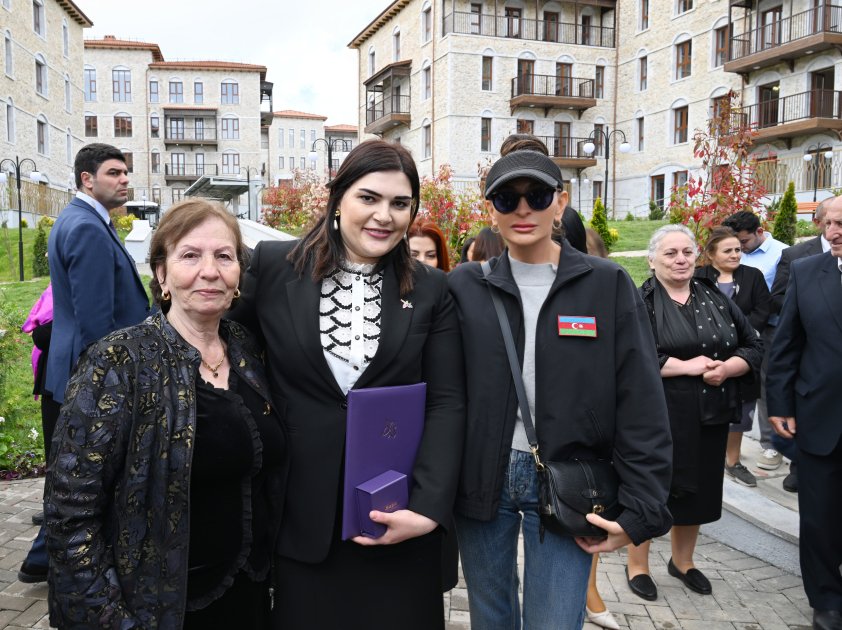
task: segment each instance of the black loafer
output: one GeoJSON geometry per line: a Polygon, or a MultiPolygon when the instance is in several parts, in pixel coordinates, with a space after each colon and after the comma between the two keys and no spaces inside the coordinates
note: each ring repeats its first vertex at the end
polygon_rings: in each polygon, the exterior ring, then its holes
{"type": "Polygon", "coordinates": [[[668,574],[679,579],[691,590],[697,593],[706,595],[711,594],[712,590],[711,584],[700,570],[693,568],[689,570],[685,573],[681,573],[674,564],[671,558],[668,564],[668,574]]]}
{"type": "Polygon", "coordinates": [[[814,630],[837,630],[842,629],[842,611],[834,610],[814,610],[813,623],[814,630]]]}
{"type": "Polygon", "coordinates": [[[40,566],[24,562],[19,571],[17,576],[19,581],[25,583],[35,583],[46,582],[48,577],[48,568],[45,566],[40,566]]]}
{"type": "Polygon", "coordinates": [[[32,515],[31,520],[32,524],[39,526],[43,524],[44,520],[44,511],[39,511],[32,515]]]}
{"type": "Polygon", "coordinates": [[[653,601],[657,599],[657,587],[649,574],[640,574],[629,580],[628,573],[628,568],[625,569],[628,584],[631,591],[638,596],[648,601],[653,601]]]}

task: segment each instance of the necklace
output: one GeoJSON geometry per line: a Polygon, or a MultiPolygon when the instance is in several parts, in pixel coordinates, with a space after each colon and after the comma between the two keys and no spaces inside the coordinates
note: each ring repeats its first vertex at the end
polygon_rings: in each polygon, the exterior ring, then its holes
{"type": "Polygon", "coordinates": [[[214,367],[207,363],[202,357],[201,362],[212,374],[214,378],[218,378],[218,371],[225,359],[225,353],[222,358],[214,367]]]}

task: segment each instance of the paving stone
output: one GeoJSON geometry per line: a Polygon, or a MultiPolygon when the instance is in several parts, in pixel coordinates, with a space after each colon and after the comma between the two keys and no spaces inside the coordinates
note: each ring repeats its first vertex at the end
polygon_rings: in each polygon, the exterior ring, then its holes
{"type": "Polygon", "coordinates": [[[715,621],[705,620],[701,621],[695,620],[682,621],[682,628],[685,630],[734,630],[734,625],[730,622],[726,620],[724,621],[715,621]]]}
{"type": "Polygon", "coordinates": [[[665,587],[661,589],[662,595],[677,618],[682,620],[702,619],[699,611],[690,599],[682,587],[665,587]]]}
{"type": "Polygon", "coordinates": [[[21,612],[39,600],[29,597],[24,597],[12,596],[4,594],[0,594],[0,610],[13,610],[21,612]]]}
{"type": "Polygon", "coordinates": [[[731,559],[723,560],[722,564],[729,569],[736,571],[742,571],[748,569],[753,569],[767,566],[763,561],[753,557],[749,556],[742,559],[731,559]]]}
{"type": "Polygon", "coordinates": [[[48,612],[47,602],[42,600],[36,601],[12,621],[16,625],[17,625],[29,628],[42,619],[48,612]]]}
{"type": "Polygon", "coordinates": [[[647,606],[647,612],[655,627],[661,630],[671,630],[680,629],[682,626],[669,607],[655,606],[647,606]]]}
{"type": "Polygon", "coordinates": [[[653,630],[657,627],[653,623],[648,616],[630,616],[627,618],[630,630],[653,630]]]}
{"type": "Polygon", "coordinates": [[[774,566],[766,565],[761,567],[742,571],[744,576],[751,579],[760,580],[776,577],[783,575],[783,571],[774,566]]]}

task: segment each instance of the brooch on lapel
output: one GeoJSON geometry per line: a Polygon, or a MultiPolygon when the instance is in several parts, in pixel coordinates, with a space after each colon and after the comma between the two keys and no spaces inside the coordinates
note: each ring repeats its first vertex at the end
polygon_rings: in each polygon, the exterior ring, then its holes
{"type": "Polygon", "coordinates": [[[405,309],[410,309],[414,308],[412,303],[408,300],[401,299],[402,308],[405,309]]]}

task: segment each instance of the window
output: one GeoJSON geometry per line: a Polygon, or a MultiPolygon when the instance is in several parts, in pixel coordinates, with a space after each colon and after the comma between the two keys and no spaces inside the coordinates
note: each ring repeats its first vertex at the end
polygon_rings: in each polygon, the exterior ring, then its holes
{"type": "Polygon", "coordinates": [[[203,82],[194,82],[194,104],[203,104],[204,98],[203,82]]]}
{"type": "Polygon", "coordinates": [[[161,204],[161,191],[160,187],[156,187],[158,186],[152,188],[152,201],[157,204],[161,204]]]}
{"type": "Polygon", "coordinates": [[[9,31],[5,31],[4,38],[5,67],[5,75],[12,76],[13,74],[13,48],[11,35],[9,31]]]}
{"type": "Polygon", "coordinates": [[[230,118],[222,118],[221,123],[222,139],[239,139],[239,118],[228,117],[230,118]]]}
{"type": "Polygon", "coordinates": [[[278,133],[278,148],[284,148],[284,144],[285,132],[284,128],[279,128],[278,133]]]}
{"type": "Polygon", "coordinates": [[[114,137],[132,137],[132,118],[127,114],[118,114],[114,116],[114,137]]]}
{"type": "Polygon", "coordinates": [[[422,41],[425,43],[430,41],[432,37],[432,18],[431,7],[427,6],[422,10],[421,21],[422,41]]]}
{"type": "Polygon", "coordinates": [[[693,8],[693,0],[677,0],[676,11],[677,14],[685,13],[693,8]]]}
{"type": "Polygon", "coordinates": [[[11,98],[8,98],[6,106],[6,122],[7,140],[12,144],[15,140],[15,111],[13,102],[11,98]]]}
{"type": "Polygon", "coordinates": [[[482,10],[482,5],[479,3],[471,3],[470,8],[470,34],[481,34],[482,30],[481,26],[482,10]]]}
{"type": "Polygon", "coordinates": [[[294,172],[295,168],[294,156],[289,156],[288,165],[289,163],[289,170],[294,172]]]}
{"type": "Polygon", "coordinates": [[[151,152],[151,172],[155,174],[160,173],[161,158],[161,154],[157,151],[151,152]]]}
{"type": "Polygon", "coordinates": [[[691,39],[675,45],[675,79],[681,79],[691,76],[691,63],[692,43],[691,39]]]}
{"type": "Polygon", "coordinates": [[[172,198],[173,204],[180,202],[183,198],[184,194],[184,188],[172,188],[172,198]]]}
{"type": "Polygon", "coordinates": [[[195,164],[196,170],[195,175],[201,176],[205,174],[205,153],[196,153],[195,156],[195,164]]]}
{"type": "Polygon", "coordinates": [[[592,138],[592,141],[595,146],[593,156],[604,156],[603,150],[604,134],[604,124],[594,124],[592,134],[588,137],[592,138]]]}
{"type": "MultiPolygon", "coordinates": [[[[204,131],[205,123],[205,119],[199,118],[194,120],[194,135],[196,140],[203,140],[205,137],[204,131]]],[[[240,131],[237,127],[237,133],[240,131]]]]}
{"type": "Polygon", "coordinates": [[[428,65],[422,69],[422,100],[426,100],[430,98],[432,90],[431,79],[431,67],[432,66],[428,65]]]}
{"type": "Polygon", "coordinates": [[[714,66],[717,67],[723,66],[727,60],[728,42],[728,24],[714,30],[714,66]]]}
{"type": "Polygon", "coordinates": [[[302,170],[302,171],[306,169],[306,158],[304,157],[300,157],[300,170],[302,170]]]}
{"type": "Polygon", "coordinates": [[[240,157],[238,153],[224,153],[222,156],[222,174],[239,174],[240,168],[240,157]]]}
{"type": "Polygon", "coordinates": [[[639,90],[643,91],[647,90],[648,84],[648,56],[644,56],[639,59],[639,90]]]}
{"type": "Polygon", "coordinates": [[[304,129],[300,129],[299,136],[299,148],[302,150],[306,149],[306,130],[304,129]]]}
{"type": "Polygon", "coordinates": [[[430,122],[426,124],[422,126],[422,132],[423,156],[425,158],[431,158],[432,135],[430,122]]]}
{"type": "Polygon", "coordinates": [[[85,137],[98,137],[98,116],[91,114],[85,114],[85,137]]]}
{"type": "Polygon", "coordinates": [[[664,208],[665,193],[665,179],[664,174],[650,177],[650,200],[655,202],[658,207],[662,209],[664,208]]]}
{"type": "Polygon", "coordinates": [[[121,150],[121,151],[125,158],[125,165],[126,163],[128,173],[133,173],[133,153],[125,151],[126,150],[121,150]]]}
{"type": "Polygon", "coordinates": [[[645,30],[649,28],[649,0],[640,0],[640,13],[639,30],[645,30]]]}
{"type": "Polygon", "coordinates": [[[316,131],[315,129],[311,129],[310,132],[310,141],[311,145],[315,142],[316,138],[316,131]]]}
{"type": "Polygon", "coordinates": [[[278,165],[279,170],[283,170],[285,167],[285,160],[283,156],[279,156],[279,167],[278,165]]]}
{"type": "Polygon", "coordinates": [[[113,69],[112,74],[113,102],[127,102],[131,100],[131,74],[130,70],[124,69],[113,69]]]}
{"type": "Polygon", "coordinates": [[[673,144],[678,144],[687,142],[688,136],[688,106],[684,106],[673,109],[673,144]]]}
{"type": "Polygon", "coordinates": [[[40,53],[35,56],[35,76],[36,92],[40,95],[46,97],[48,88],[47,81],[47,66],[46,61],[40,53]]]}
{"type": "Polygon", "coordinates": [[[505,7],[505,37],[518,38],[520,37],[520,27],[522,12],[521,8],[505,7]]]}
{"type": "Polygon", "coordinates": [[[392,38],[393,50],[393,61],[396,62],[400,60],[401,54],[401,35],[399,30],[396,30],[393,34],[392,38]]]}
{"type": "Polygon", "coordinates": [[[150,103],[158,103],[160,98],[159,91],[159,84],[157,80],[149,80],[149,99],[150,103]]]}
{"type": "Polygon", "coordinates": [[[180,140],[184,139],[184,118],[171,118],[165,119],[167,122],[167,130],[166,135],[167,139],[180,140]]]}
{"type": "Polygon", "coordinates": [[[493,58],[489,56],[482,56],[482,70],[481,89],[484,91],[491,91],[493,83],[493,58]]]}
{"type": "Polygon", "coordinates": [[[559,26],[560,16],[559,12],[543,11],[543,36],[545,41],[558,42],[559,40],[559,26]]]}
{"type": "Polygon", "coordinates": [[[86,102],[95,102],[97,99],[97,90],[96,69],[87,67],[84,70],[84,98],[86,102]]]}
{"type": "Polygon", "coordinates": [[[152,138],[160,138],[160,119],[158,115],[152,115],[150,118],[150,134],[152,138]]]}
{"type": "Polygon", "coordinates": [[[643,151],[645,147],[645,126],[644,117],[641,116],[636,119],[637,127],[637,147],[638,151],[643,151]]]}
{"type": "Polygon", "coordinates": [[[592,199],[602,198],[604,202],[603,193],[603,181],[592,181],[592,199]]]}
{"type": "Polygon", "coordinates": [[[67,112],[72,112],[72,103],[71,84],[69,76],[65,75],[64,82],[65,108],[67,112]]]}
{"type": "Polygon", "coordinates": [[[594,86],[595,92],[595,98],[604,98],[604,84],[605,66],[595,66],[595,82],[594,86]]]}
{"type": "Polygon", "coordinates": [[[185,153],[179,152],[170,154],[170,175],[186,175],[186,164],[185,153]]]}
{"type": "Polygon", "coordinates": [[[369,76],[373,75],[376,70],[376,60],[375,49],[371,48],[368,55],[368,72],[369,76]]]}
{"type": "Polygon", "coordinates": [[[169,81],[169,103],[184,103],[183,85],[182,81],[169,81]]]}
{"type": "Polygon", "coordinates": [[[36,122],[37,142],[37,150],[39,154],[48,155],[49,144],[48,125],[46,119],[40,115],[36,122]]]}
{"type": "Polygon", "coordinates": [[[688,170],[682,170],[680,171],[676,171],[673,173],[672,184],[674,189],[677,189],[681,187],[686,185],[688,180],[688,170]]]}
{"type": "Polygon", "coordinates": [[[221,104],[239,104],[239,87],[238,83],[231,81],[221,83],[221,104]]]}
{"type": "Polygon", "coordinates": [[[491,151],[491,118],[482,117],[481,120],[481,144],[480,151],[487,152],[491,151]]]}
{"type": "Polygon", "coordinates": [[[63,21],[62,30],[63,56],[68,57],[69,55],[69,30],[66,21],[63,21]]]}
{"type": "Polygon", "coordinates": [[[33,0],[33,29],[35,33],[44,38],[46,34],[46,24],[45,9],[43,0],[33,0]]]}
{"type": "Polygon", "coordinates": [[[295,130],[292,128],[290,128],[288,134],[288,148],[293,149],[294,149],[295,145],[295,130]]]}
{"type": "Polygon", "coordinates": [[[516,124],[516,132],[520,134],[533,134],[534,126],[534,121],[525,119],[517,119],[516,124]]]}

